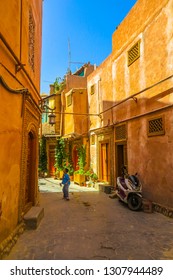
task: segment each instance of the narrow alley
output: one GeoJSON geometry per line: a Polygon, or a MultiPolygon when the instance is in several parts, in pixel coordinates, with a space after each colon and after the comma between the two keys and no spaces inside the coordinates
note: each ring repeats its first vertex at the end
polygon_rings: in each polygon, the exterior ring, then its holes
{"type": "Polygon", "coordinates": [[[25,230],[18,240],[11,252],[5,259],[8,260],[120,260],[173,260],[173,220],[158,213],[146,213],[142,211],[136,212],[131,211],[116,198],[112,200],[109,195],[103,192],[95,191],[78,191],[73,187],[70,193],[70,201],[66,201],[62,199],[62,193],[59,191],[53,192],[49,186],[49,191],[43,190],[43,185],[41,185],[40,198],[40,206],[44,208],[44,217],[36,230],[25,230]]]}

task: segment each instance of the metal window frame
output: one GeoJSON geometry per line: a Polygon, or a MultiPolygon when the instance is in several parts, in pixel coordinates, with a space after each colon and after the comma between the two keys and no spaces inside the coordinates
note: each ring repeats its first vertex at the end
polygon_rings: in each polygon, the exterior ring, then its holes
{"type": "Polygon", "coordinates": [[[140,46],[141,40],[137,41],[128,51],[127,54],[128,62],[128,66],[129,66],[135,62],[140,56],[140,46]],[[129,59],[130,55],[130,53],[136,46],[137,44],[138,46],[138,52],[137,56],[135,56],[133,60],[131,60],[129,59]]]}
{"type": "Polygon", "coordinates": [[[161,115],[157,116],[150,118],[147,119],[147,133],[148,137],[161,136],[165,135],[165,119],[164,115],[161,115]],[[153,121],[158,119],[162,119],[163,129],[159,131],[153,132],[149,132],[149,125],[150,121],[153,121]]]}
{"type": "Polygon", "coordinates": [[[127,141],[127,123],[125,122],[120,124],[119,124],[115,126],[115,141],[116,143],[124,141],[127,141]],[[121,126],[124,126],[125,128],[125,138],[120,139],[116,139],[116,128],[121,126]]]}

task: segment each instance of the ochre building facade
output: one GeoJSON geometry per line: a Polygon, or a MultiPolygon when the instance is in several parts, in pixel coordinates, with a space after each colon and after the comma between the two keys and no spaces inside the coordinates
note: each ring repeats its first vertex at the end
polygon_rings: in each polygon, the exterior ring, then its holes
{"type": "Polygon", "coordinates": [[[141,181],[143,185],[143,196],[152,201],[156,210],[166,212],[167,215],[172,216],[173,202],[173,189],[172,185],[173,177],[172,169],[173,165],[173,85],[173,20],[172,16],[173,12],[173,0],[161,0],[156,1],[144,0],[138,0],[129,13],[113,34],[112,39],[112,53],[88,78],[89,106],[89,112],[98,113],[100,117],[91,122],[90,131],[90,154],[91,162],[100,179],[108,182],[115,186],[117,176],[121,176],[121,166],[126,165],[130,174],[138,172],[141,181]]]}
{"type": "Polygon", "coordinates": [[[55,94],[55,90],[54,85],[50,85],[50,90],[49,95],[41,95],[42,99],[42,106],[43,110],[41,127],[40,134],[40,138],[45,139],[46,143],[46,148],[47,168],[46,175],[51,177],[55,176],[56,171],[55,162],[55,152],[57,139],[59,139],[62,133],[62,122],[61,107],[62,109],[61,102],[61,92],[56,92],[55,94]],[[55,114],[56,122],[54,125],[50,124],[49,121],[49,117],[51,113],[55,114]]]}
{"type": "Polygon", "coordinates": [[[29,0],[25,1],[21,0],[6,0],[0,2],[0,93],[1,107],[0,130],[0,176],[1,180],[0,197],[0,257],[9,250],[17,236],[22,230],[22,223],[23,215],[30,209],[32,205],[37,205],[38,201],[38,133],[41,113],[39,106],[41,50],[42,18],[42,0],[29,0]]]}
{"type": "Polygon", "coordinates": [[[66,140],[67,152],[71,154],[71,158],[73,163],[74,172],[78,169],[78,154],[77,149],[83,144],[86,148],[86,161],[87,163],[84,169],[88,169],[89,165],[89,141],[88,134],[89,126],[88,103],[87,80],[88,75],[92,73],[94,69],[94,65],[92,65],[88,62],[79,68],[76,72],[67,74],[66,78],[65,87],[62,93],[62,108],[63,114],[63,128],[62,132],[65,139],[66,140]]]}
{"type": "Polygon", "coordinates": [[[42,96],[42,100],[43,108],[45,103],[48,111],[44,110],[45,113],[43,114],[41,130],[41,137],[45,137],[46,141],[47,169],[48,176],[55,176],[59,178],[61,172],[58,172],[58,168],[55,168],[55,153],[57,141],[61,138],[63,138],[65,142],[65,149],[68,156],[67,163],[72,162],[73,168],[75,172],[78,168],[78,153],[77,148],[82,145],[86,146],[87,162],[85,168],[87,169],[89,166],[89,140],[88,135],[89,123],[90,119],[88,113],[88,103],[87,82],[87,78],[90,73],[94,70],[94,65],[92,65],[88,62],[79,68],[78,70],[73,73],[70,71],[66,74],[64,79],[59,90],[56,92],[54,85],[50,85],[50,91],[48,96],[42,96]],[[49,119],[50,109],[54,109],[53,111],[56,117],[56,121],[54,126],[49,124],[49,119]]]}

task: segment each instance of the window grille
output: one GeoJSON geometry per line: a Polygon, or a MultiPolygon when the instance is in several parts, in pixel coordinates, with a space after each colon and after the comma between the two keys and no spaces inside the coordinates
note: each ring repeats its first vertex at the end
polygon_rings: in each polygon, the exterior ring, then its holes
{"type": "Polygon", "coordinates": [[[67,106],[70,106],[72,103],[72,94],[69,94],[67,97],[67,106]]]}
{"type": "Polygon", "coordinates": [[[128,66],[129,66],[140,57],[140,41],[138,41],[128,52],[128,66]]]}
{"type": "Polygon", "coordinates": [[[30,65],[32,70],[34,71],[35,63],[35,34],[35,24],[33,15],[32,10],[30,7],[29,12],[29,39],[28,43],[29,47],[28,54],[28,61],[30,65]]]}
{"type": "Polygon", "coordinates": [[[165,134],[164,123],[164,119],[161,115],[160,117],[154,118],[148,120],[148,136],[152,136],[161,135],[165,134]]]}
{"type": "Polygon", "coordinates": [[[116,126],[115,131],[115,137],[116,141],[121,141],[126,140],[127,136],[127,133],[126,124],[124,124],[116,126]]]}
{"type": "Polygon", "coordinates": [[[90,93],[92,96],[95,92],[95,84],[93,84],[90,89],[90,93]]]}

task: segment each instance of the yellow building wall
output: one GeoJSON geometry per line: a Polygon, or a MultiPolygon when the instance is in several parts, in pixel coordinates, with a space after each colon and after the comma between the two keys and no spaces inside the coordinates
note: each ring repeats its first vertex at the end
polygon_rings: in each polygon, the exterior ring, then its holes
{"type": "Polygon", "coordinates": [[[75,132],[80,135],[87,133],[88,129],[88,114],[87,116],[88,111],[87,94],[87,90],[85,89],[77,89],[73,95],[73,111],[76,115],[73,116],[74,128],[74,132],[75,132]],[[77,113],[83,113],[87,115],[77,115],[77,113]]]}
{"type": "Polygon", "coordinates": [[[68,113],[69,114],[64,114],[63,117],[63,125],[64,129],[63,134],[66,135],[67,135],[74,132],[74,122],[73,107],[73,102],[74,104],[73,98],[74,94],[71,89],[70,91],[65,94],[63,94],[64,101],[63,105],[64,103],[64,113],[68,113]],[[71,98],[72,102],[70,106],[68,106],[67,99],[70,94],[71,96],[71,98]]]}
{"type": "Polygon", "coordinates": [[[81,136],[87,132],[88,130],[88,124],[89,120],[88,111],[87,94],[87,91],[84,87],[80,89],[74,89],[70,91],[65,94],[65,109],[64,114],[64,135],[69,135],[67,134],[75,133],[81,136]],[[70,94],[72,95],[72,101],[71,105],[68,106],[67,99],[70,94]]]}
{"type": "Polygon", "coordinates": [[[29,143],[28,137],[30,133],[34,139],[34,145],[32,153],[32,159],[34,162],[34,167],[31,178],[33,187],[32,194],[33,194],[32,203],[35,204],[38,202],[38,180],[37,176],[38,156],[38,132],[40,120],[40,111],[38,107],[40,96],[39,97],[40,80],[41,44],[42,0],[34,1],[35,0],[22,1],[18,0],[14,1],[8,0],[0,1],[0,93],[1,107],[0,130],[0,179],[1,183],[0,194],[0,259],[6,249],[4,248],[14,238],[16,229],[22,220],[25,203],[25,198],[26,186],[28,181],[27,172],[28,147],[29,143]],[[29,7],[31,7],[35,24],[35,41],[34,72],[31,68],[28,62],[28,45],[29,23],[29,7]],[[25,64],[24,69],[20,69],[19,63],[25,64]]]}

